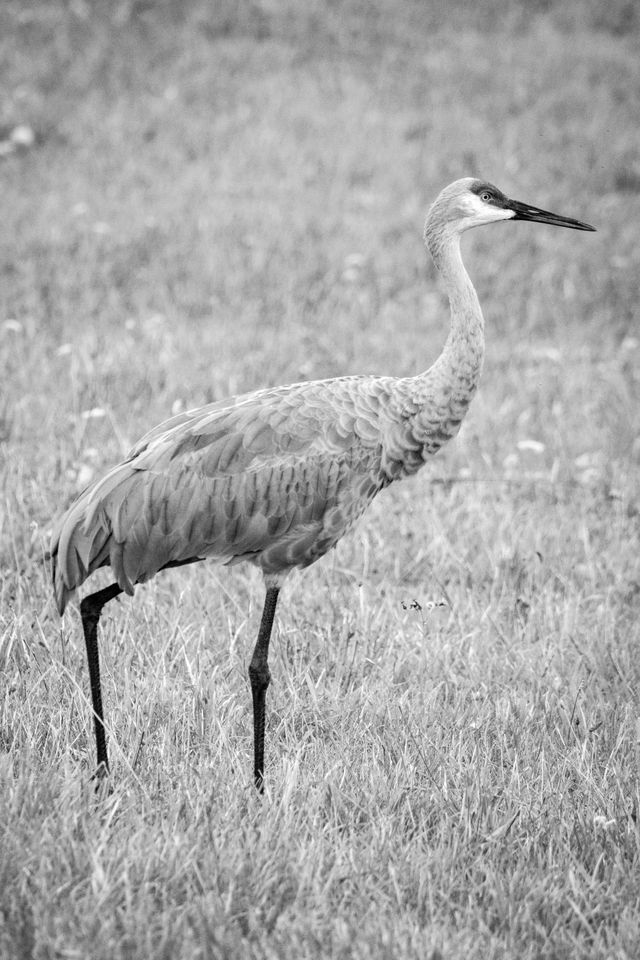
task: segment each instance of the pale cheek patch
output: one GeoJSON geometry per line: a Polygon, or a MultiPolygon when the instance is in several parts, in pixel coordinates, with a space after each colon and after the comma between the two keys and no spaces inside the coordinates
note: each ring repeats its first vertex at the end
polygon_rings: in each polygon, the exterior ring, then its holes
{"type": "Polygon", "coordinates": [[[484,203],[477,195],[471,195],[467,200],[466,206],[468,206],[467,216],[473,217],[478,224],[483,223],[488,223],[513,218],[516,213],[512,210],[496,207],[484,203]]]}

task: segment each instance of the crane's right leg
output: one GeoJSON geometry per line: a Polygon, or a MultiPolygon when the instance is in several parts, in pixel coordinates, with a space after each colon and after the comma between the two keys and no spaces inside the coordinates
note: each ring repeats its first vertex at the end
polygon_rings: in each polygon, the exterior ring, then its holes
{"type": "Polygon", "coordinates": [[[266,691],[270,681],[270,673],[268,663],[269,642],[272,629],[279,590],[278,586],[268,586],[258,636],[249,668],[249,673],[252,692],[254,724],[254,782],[259,793],[263,793],[265,713],[266,691]]]}
{"type": "Polygon", "coordinates": [[[109,586],[86,597],[81,601],[80,609],[87,653],[94,721],[98,766],[94,777],[101,780],[108,773],[108,762],[101,691],[97,634],[97,628],[102,608],[105,604],[123,591],[116,582],[109,586]]]}

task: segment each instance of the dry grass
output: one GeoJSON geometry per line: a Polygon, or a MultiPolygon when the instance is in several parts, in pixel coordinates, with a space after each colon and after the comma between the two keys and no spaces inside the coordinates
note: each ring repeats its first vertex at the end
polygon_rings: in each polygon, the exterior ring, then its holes
{"type": "Polygon", "coordinates": [[[637,327],[640,160],[635,134],[640,81],[637,10],[631,3],[484,3],[356,2],[152,3],[8,3],[0,13],[2,177],[0,324],[0,952],[3,957],[179,958],[623,958],[636,956],[640,939],[638,618],[640,611],[640,340],[637,327]],[[254,572],[201,566],[165,574],[105,615],[101,644],[114,775],[112,794],[97,801],[88,780],[94,758],[87,673],[75,610],[61,624],[52,612],[44,551],[51,521],[89,479],[120,456],[134,438],[173,410],[263,384],[356,371],[414,373],[432,361],[446,336],[446,309],[419,241],[422,211],[444,182],[478,172],[520,198],[597,224],[592,237],[519,223],[480,231],[466,242],[467,260],[486,310],[488,350],[483,384],[459,439],[421,477],[387,492],[338,551],[289,584],[280,607],[268,701],[268,790],[262,803],[251,788],[248,663],[263,596],[254,572]],[[11,131],[29,124],[36,143],[12,146],[11,131]]]}

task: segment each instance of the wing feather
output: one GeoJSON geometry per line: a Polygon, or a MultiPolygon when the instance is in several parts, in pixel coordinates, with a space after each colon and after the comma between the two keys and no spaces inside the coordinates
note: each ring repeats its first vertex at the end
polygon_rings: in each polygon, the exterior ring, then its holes
{"type": "Polygon", "coordinates": [[[147,433],[124,461],[80,495],[55,528],[51,546],[57,602],[61,612],[70,594],[98,567],[109,562],[121,587],[128,592],[170,563],[200,557],[212,557],[224,563],[250,558],[268,573],[310,563],[333,545],[382,486],[381,457],[389,390],[385,378],[352,378],[298,384],[248,395],[181,414],[147,433]]]}

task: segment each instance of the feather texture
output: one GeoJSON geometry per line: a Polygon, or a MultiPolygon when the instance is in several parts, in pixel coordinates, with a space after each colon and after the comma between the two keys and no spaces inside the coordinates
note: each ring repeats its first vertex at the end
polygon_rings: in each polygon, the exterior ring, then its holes
{"type": "Polygon", "coordinates": [[[211,558],[226,564],[249,559],[268,575],[283,574],[294,567],[306,567],[334,546],[382,488],[399,475],[413,472],[460,424],[444,420],[436,404],[412,401],[418,378],[403,380],[380,377],[345,377],[260,391],[186,412],[153,429],[137,443],[125,460],[84,491],[59,522],[51,538],[57,606],[62,613],[69,596],[96,568],[110,563],[120,587],[131,595],[136,583],[146,581],[165,566],[195,558],[211,558]],[[433,410],[425,420],[425,405],[433,410]],[[434,440],[434,424],[440,432],[434,440]]]}

